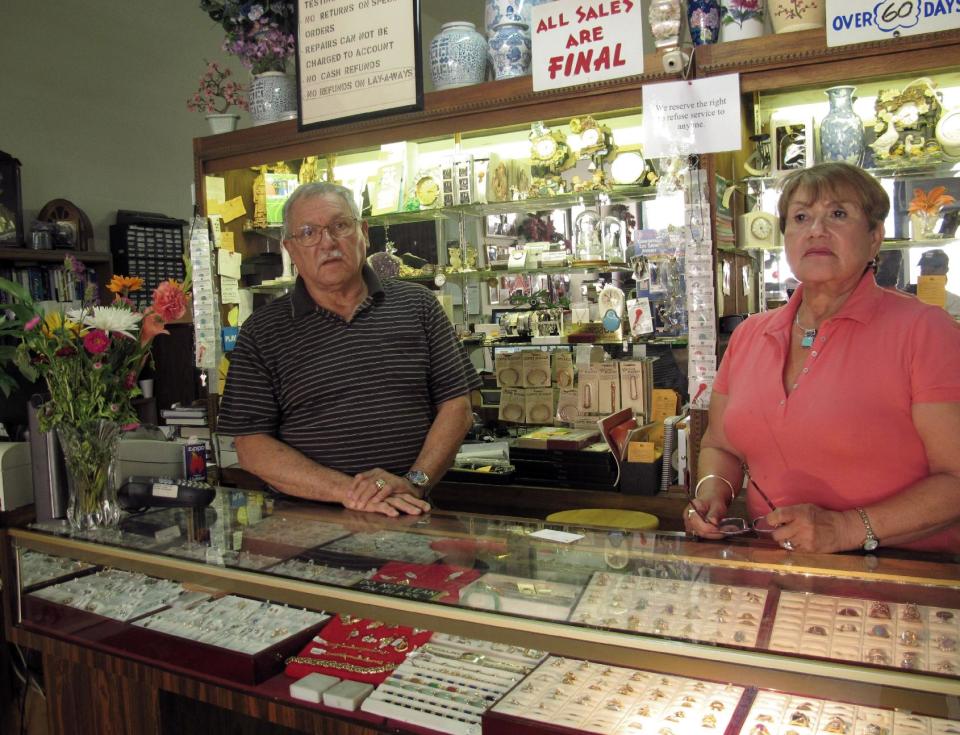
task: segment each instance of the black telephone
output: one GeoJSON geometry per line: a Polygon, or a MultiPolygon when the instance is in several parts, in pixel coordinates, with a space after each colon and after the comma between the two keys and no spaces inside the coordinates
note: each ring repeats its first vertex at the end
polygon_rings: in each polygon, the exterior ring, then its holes
{"type": "Polygon", "coordinates": [[[190,507],[197,508],[209,505],[215,496],[215,488],[206,482],[191,480],[175,480],[163,478],[132,476],[118,490],[118,502],[121,508],[130,511],[142,510],[149,507],[190,507]]]}

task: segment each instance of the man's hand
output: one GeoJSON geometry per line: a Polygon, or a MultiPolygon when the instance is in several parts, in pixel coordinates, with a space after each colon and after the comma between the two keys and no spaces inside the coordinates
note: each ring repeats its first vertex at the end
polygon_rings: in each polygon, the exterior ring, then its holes
{"type": "Polygon", "coordinates": [[[343,499],[343,506],[353,510],[379,512],[392,517],[404,513],[416,515],[430,510],[430,505],[419,497],[420,491],[405,479],[379,468],[375,468],[355,476],[343,499]]]}

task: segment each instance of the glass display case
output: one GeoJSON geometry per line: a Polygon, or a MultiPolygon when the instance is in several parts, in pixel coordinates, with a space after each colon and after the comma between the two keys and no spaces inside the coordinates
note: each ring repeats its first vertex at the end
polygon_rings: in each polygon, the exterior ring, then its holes
{"type": "Polygon", "coordinates": [[[960,569],[958,560],[897,553],[824,555],[793,554],[760,540],[699,541],[678,534],[605,530],[494,516],[440,513],[394,520],[221,488],[209,509],[157,509],[125,518],[117,528],[75,535],[56,522],[9,530],[16,573],[16,628],[207,677],[265,686],[317,671],[379,684],[366,711],[409,724],[430,724],[397,716],[402,699],[427,680],[413,669],[427,669],[456,689],[485,682],[494,688],[475,701],[461,703],[484,732],[551,732],[561,720],[574,730],[625,733],[663,679],[654,722],[678,733],[687,729],[755,733],[788,732],[789,715],[807,700],[806,717],[824,721],[801,732],[875,732],[864,727],[875,720],[884,732],[907,732],[892,719],[908,712],[922,720],[916,732],[960,732],[960,720],[945,724],[924,718],[957,719],[960,693],[960,569]],[[694,723],[669,720],[685,707],[694,723]],[[836,715],[848,729],[826,727],[836,715]],[[720,712],[708,708],[713,699],[725,703],[720,712]]]}

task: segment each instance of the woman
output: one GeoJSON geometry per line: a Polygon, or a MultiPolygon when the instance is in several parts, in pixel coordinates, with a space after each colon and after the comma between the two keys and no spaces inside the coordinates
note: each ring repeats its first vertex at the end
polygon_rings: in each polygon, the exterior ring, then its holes
{"type": "Polygon", "coordinates": [[[697,492],[683,518],[688,531],[707,538],[721,537],[717,524],[749,469],[746,501],[751,518],[765,517],[775,540],[788,550],[832,552],[885,545],[937,551],[960,552],[960,333],[943,310],[876,286],[871,266],[882,244],[889,199],[877,181],[857,167],[833,162],[795,171],[785,178],[778,206],[787,260],[801,285],[785,307],[750,317],[734,332],[718,373],[711,401],[709,427],[702,441],[697,492]]]}

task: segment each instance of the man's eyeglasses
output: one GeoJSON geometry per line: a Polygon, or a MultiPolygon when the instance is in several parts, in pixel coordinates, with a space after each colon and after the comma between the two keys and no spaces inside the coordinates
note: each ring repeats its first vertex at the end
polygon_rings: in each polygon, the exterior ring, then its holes
{"type": "Polygon", "coordinates": [[[320,242],[325,231],[335,242],[345,239],[355,234],[357,230],[358,219],[352,218],[338,218],[325,225],[305,224],[295,229],[288,235],[288,239],[295,240],[301,247],[312,247],[320,242]]]}
{"type": "MultiPolygon", "coordinates": [[[[751,521],[741,517],[725,517],[712,524],[698,507],[692,498],[690,505],[703,522],[709,525],[715,525],[719,533],[728,536],[740,535],[752,532],[759,534],[772,534],[775,528],[768,523],[765,516],[761,516],[751,521]]],[[[749,470],[744,465],[744,471],[748,479],[771,510],[776,510],[777,507],[749,474],[749,470]]]]}

